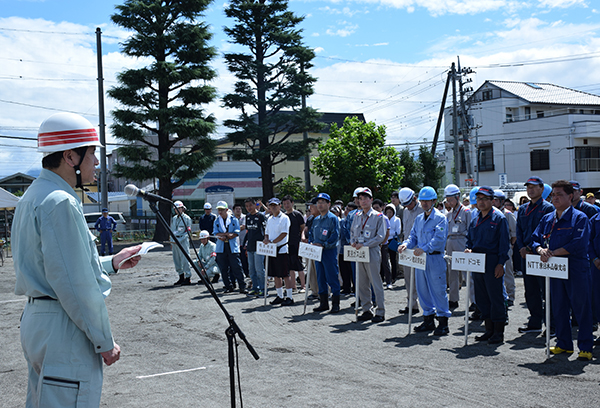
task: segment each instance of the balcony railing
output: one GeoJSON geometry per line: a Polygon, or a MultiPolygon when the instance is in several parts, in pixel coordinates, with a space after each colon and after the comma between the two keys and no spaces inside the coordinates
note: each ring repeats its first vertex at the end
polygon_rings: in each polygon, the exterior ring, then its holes
{"type": "Polygon", "coordinates": [[[575,159],[575,172],[600,172],[600,158],[583,158],[579,159],[575,159]]]}

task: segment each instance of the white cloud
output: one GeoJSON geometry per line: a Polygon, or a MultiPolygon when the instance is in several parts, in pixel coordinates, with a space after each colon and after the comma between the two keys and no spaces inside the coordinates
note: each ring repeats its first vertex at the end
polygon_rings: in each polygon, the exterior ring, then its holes
{"type": "Polygon", "coordinates": [[[340,26],[342,26],[342,28],[329,28],[326,30],[326,34],[331,36],[335,36],[346,37],[352,34],[358,29],[358,25],[354,24],[350,24],[349,22],[344,21],[337,24],[340,26]]]}
{"type": "Polygon", "coordinates": [[[539,6],[543,7],[554,8],[566,8],[571,7],[576,5],[586,7],[588,6],[588,1],[584,0],[539,0],[539,6]]]}

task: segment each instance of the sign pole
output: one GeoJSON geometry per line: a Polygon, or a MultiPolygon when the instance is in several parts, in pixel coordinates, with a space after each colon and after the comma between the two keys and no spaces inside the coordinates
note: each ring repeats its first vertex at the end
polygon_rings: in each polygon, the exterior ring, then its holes
{"type": "Polygon", "coordinates": [[[268,274],[269,258],[267,255],[265,258],[265,264],[264,283],[264,306],[266,306],[267,302],[267,296],[268,278],[268,274]]]}
{"type": "Polygon", "coordinates": [[[359,287],[360,287],[359,283],[360,281],[359,264],[360,263],[356,262],[355,271],[356,269],[355,278],[355,318],[357,323],[358,321],[359,301],[359,287]]]}
{"type": "Polygon", "coordinates": [[[413,304],[413,297],[415,273],[415,268],[411,266],[410,271],[410,275],[409,296],[408,321],[408,335],[412,334],[411,333],[412,318],[413,304]]]}
{"type": "Polygon", "coordinates": [[[306,285],[303,315],[306,313],[308,295],[310,288],[309,290],[309,285],[311,273],[311,269],[312,263],[310,259],[306,258],[303,258],[306,260],[307,266],[307,271],[305,279],[306,285]]]}
{"type": "Polygon", "coordinates": [[[550,356],[550,339],[551,335],[550,330],[551,332],[550,313],[550,277],[546,275],[545,280],[545,288],[546,294],[545,298],[546,306],[545,304],[546,324],[546,356],[548,360],[550,356]]]}
{"type": "Polygon", "coordinates": [[[466,288],[466,295],[465,318],[465,324],[464,337],[464,343],[465,347],[468,343],[469,323],[469,310],[470,292],[470,288],[471,272],[467,270],[466,277],[467,281],[466,288]]]}

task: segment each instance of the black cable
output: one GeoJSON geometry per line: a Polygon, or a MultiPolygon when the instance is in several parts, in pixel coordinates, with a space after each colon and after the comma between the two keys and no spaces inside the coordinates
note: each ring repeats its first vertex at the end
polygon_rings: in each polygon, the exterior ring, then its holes
{"type": "Polygon", "coordinates": [[[240,400],[240,404],[241,408],[243,408],[243,400],[241,386],[241,378],[240,374],[239,357],[238,348],[239,344],[237,340],[237,336],[236,338],[234,334],[235,350],[235,358],[237,375],[238,379],[237,383],[238,385],[238,391],[240,400]]]}

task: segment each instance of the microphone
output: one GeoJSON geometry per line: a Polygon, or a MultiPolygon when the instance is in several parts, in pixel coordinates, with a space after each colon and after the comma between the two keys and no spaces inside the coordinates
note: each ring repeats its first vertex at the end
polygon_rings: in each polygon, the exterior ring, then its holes
{"type": "Polygon", "coordinates": [[[139,188],[132,184],[125,185],[124,191],[128,196],[133,197],[137,196],[141,197],[146,200],[152,202],[160,201],[165,202],[171,205],[173,205],[172,201],[159,195],[149,193],[139,188]]]}

